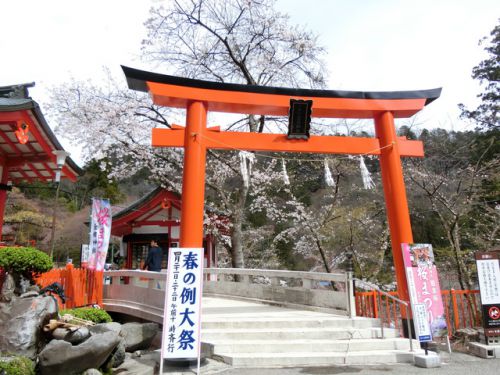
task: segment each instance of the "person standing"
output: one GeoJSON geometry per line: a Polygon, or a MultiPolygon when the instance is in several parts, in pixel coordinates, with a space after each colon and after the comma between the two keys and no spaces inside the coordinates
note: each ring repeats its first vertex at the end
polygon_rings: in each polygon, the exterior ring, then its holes
{"type": "Polygon", "coordinates": [[[156,272],[160,272],[161,271],[162,259],[162,250],[158,245],[157,241],[153,239],[150,244],[150,249],[148,253],[147,258],[143,267],[143,270],[147,270],[156,272]]]}

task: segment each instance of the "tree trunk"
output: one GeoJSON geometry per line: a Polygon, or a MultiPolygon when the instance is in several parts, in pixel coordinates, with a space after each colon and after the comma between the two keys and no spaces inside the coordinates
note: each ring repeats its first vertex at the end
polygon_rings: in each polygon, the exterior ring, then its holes
{"type": "Polygon", "coordinates": [[[231,234],[232,247],[231,251],[232,259],[232,268],[245,268],[242,242],[242,229],[241,216],[233,221],[233,228],[231,234]]]}

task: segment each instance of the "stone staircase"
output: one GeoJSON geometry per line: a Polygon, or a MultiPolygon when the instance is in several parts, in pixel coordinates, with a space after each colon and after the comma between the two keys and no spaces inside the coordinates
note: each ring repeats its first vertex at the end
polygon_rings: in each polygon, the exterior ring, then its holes
{"type": "MultiPolygon", "coordinates": [[[[203,304],[202,341],[211,347],[213,353],[212,357],[237,367],[298,366],[313,366],[351,364],[412,363],[415,352],[409,352],[409,340],[397,337],[394,329],[384,329],[384,339],[382,339],[378,320],[363,318],[349,319],[345,317],[321,312],[285,308],[245,301],[204,298],[203,304]]],[[[418,342],[414,340],[414,348],[419,348],[418,342]]]]}

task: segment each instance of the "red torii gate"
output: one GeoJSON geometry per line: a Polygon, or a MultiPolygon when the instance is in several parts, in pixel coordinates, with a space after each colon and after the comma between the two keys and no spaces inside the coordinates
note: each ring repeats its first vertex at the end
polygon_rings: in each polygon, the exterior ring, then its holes
{"type": "Polygon", "coordinates": [[[157,105],[187,109],[185,128],[176,126],[171,129],[153,129],[152,145],[156,147],[185,147],[183,178],[180,247],[202,247],[206,152],[207,148],[340,154],[366,154],[379,155],[398,289],[401,299],[409,300],[401,248],[401,243],[412,243],[413,239],[400,157],[424,157],[423,146],[421,141],[410,141],[396,136],[394,118],[410,118],[428,104],[439,97],[442,89],[390,92],[371,92],[316,90],[269,87],[211,82],[164,75],[123,67],[129,88],[150,93],[153,101],[157,105]],[[321,136],[311,136],[308,140],[290,139],[284,134],[262,134],[238,132],[223,132],[218,128],[206,128],[207,111],[265,115],[288,116],[291,99],[312,100],[312,116],[326,118],[342,118],[373,119],[375,123],[376,138],[321,136]]]}

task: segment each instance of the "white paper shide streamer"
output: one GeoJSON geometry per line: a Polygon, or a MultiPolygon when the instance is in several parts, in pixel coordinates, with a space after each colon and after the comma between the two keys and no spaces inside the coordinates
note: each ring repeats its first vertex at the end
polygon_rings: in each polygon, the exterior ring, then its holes
{"type": "Polygon", "coordinates": [[[333,187],[335,186],[335,182],[333,178],[330,170],[328,165],[328,161],[326,158],[324,161],[324,176],[327,186],[333,187]]]}
{"type": "Polygon", "coordinates": [[[370,189],[374,188],[375,185],[367,168],[365,164],[363,156],[359,156],[360,162],[360,167],[363,184],[365,189],[370,189]]]}
{"type": "Polygon", "coordinates": [[[282,166],[283,176],[284,184],[286,185],[290,185],[290,182],[289,177],[287,173],[285,161],[286,160],[282,159],[282,166]]]}
{"type": "Polygon", "coordinates": [[[253,153],[245,151],[241,151],[239,152],[240,162],[240,169],[243,180],[244,186],[246,188],[250,187],[249,186],[250,178],[252,171],[252,166],[255,160],[255,156],[253,153]]]}

